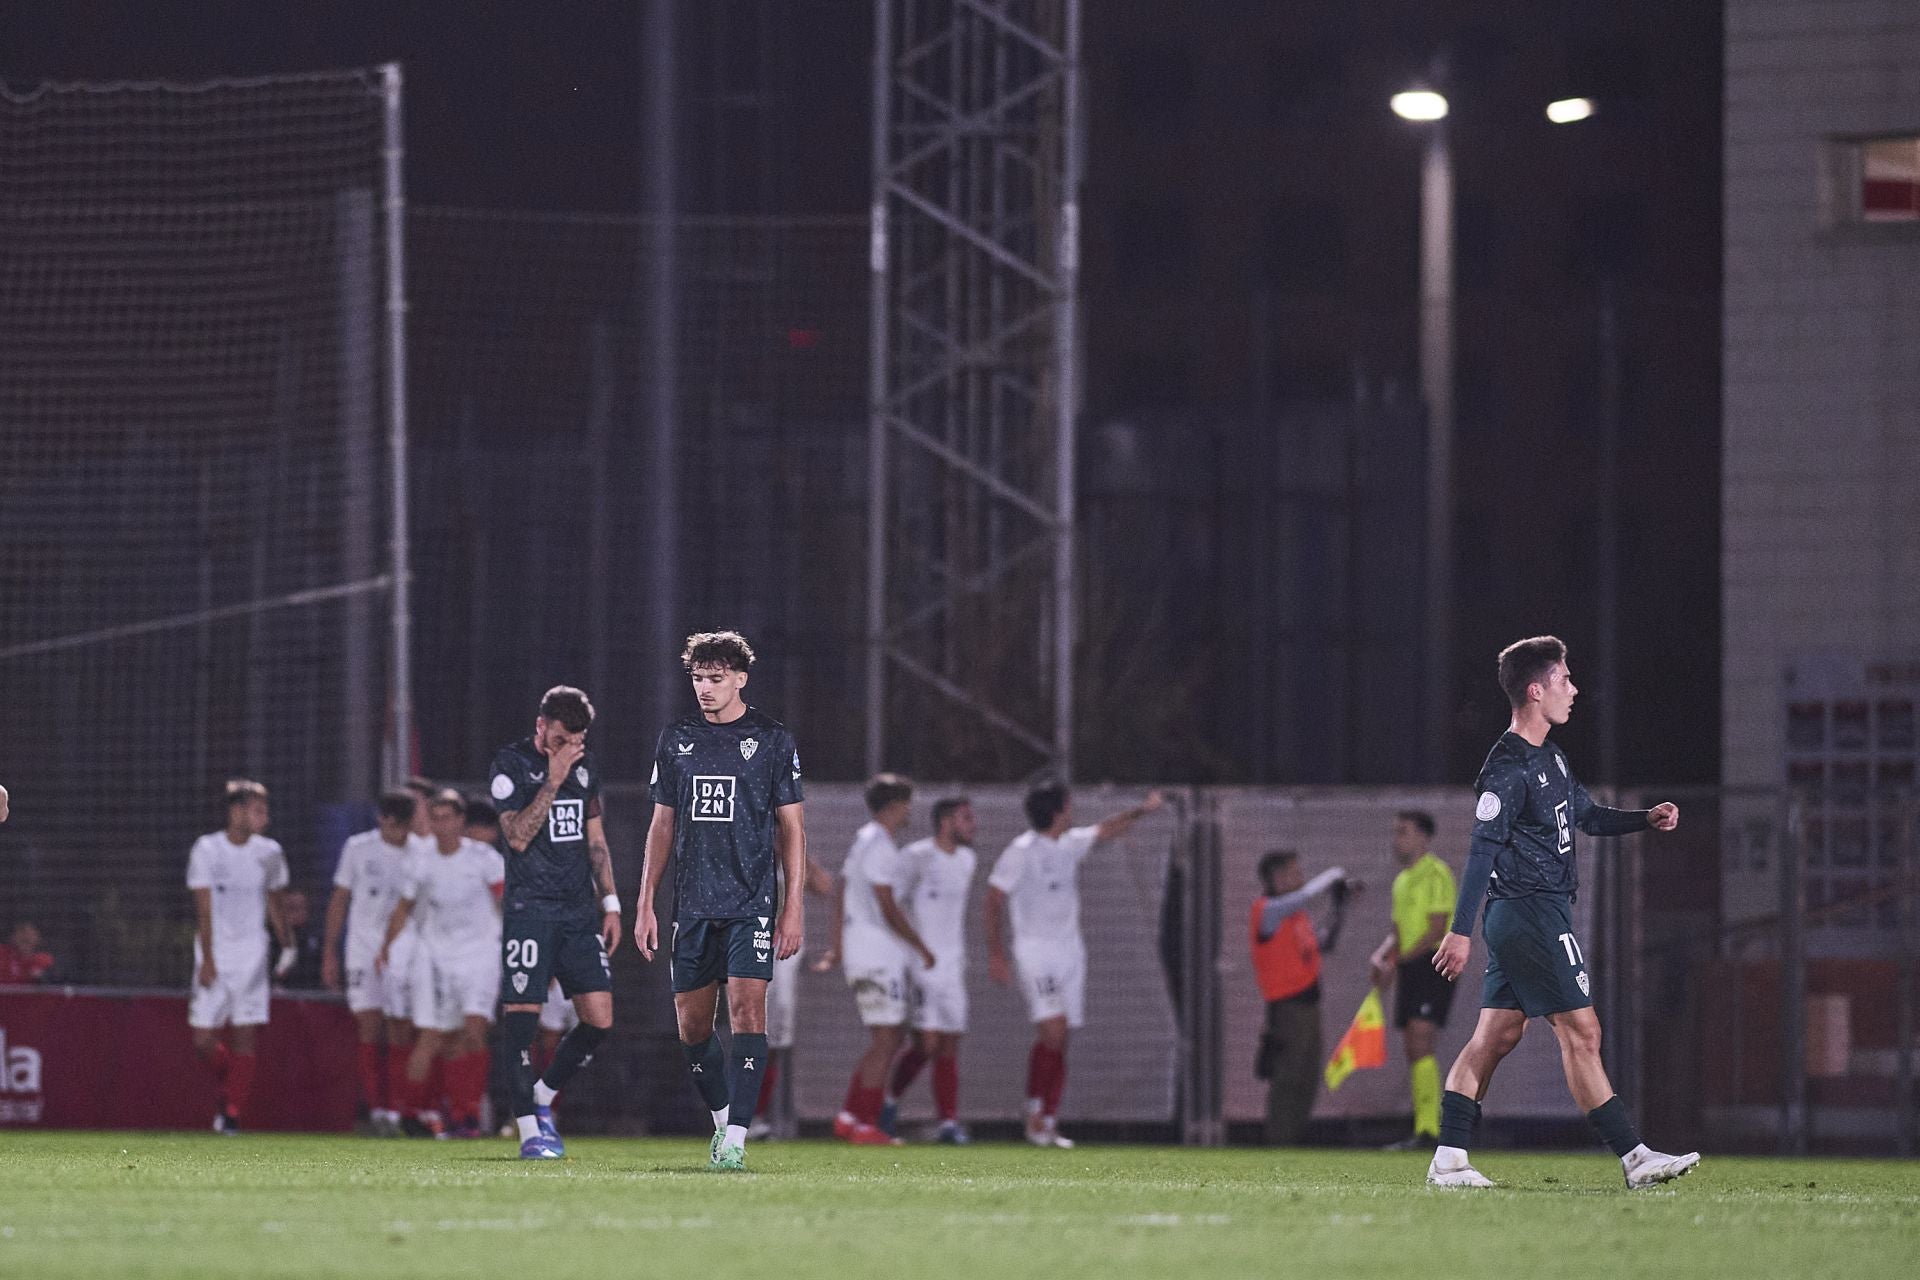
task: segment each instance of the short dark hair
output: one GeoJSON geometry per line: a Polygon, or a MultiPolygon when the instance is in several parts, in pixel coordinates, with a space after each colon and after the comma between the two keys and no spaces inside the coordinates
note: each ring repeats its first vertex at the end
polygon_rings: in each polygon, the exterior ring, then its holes
{"type": "Polygon", "coordinates": [[[936,801],[932,808],[932,827],[937,833],[945,820],[962,808],[971,804],[970,799],[963,795],[944,797],[936,801]]]}
{"type": "Polygon", "coordinates": [[[380,817],[403,823],[411,823],[415,813],[417,804],[416,797],[412,791],[404,789],[390,789],[382,792],[377,801],[377,812],[380,817]]]}
{"type": "Polygon", "coordinates": [[[747,672],[755,660],[754,650],[744,636],[732,630],[693,633],[687,639],[681,657],[683,668],[689,672],[700,666],[721,666],[736,672],[747,672]]]}
{"type": "Polygon", "coordinates": [[[1396,813],[1396,820],[1407,822],[1419,829],[1428,838],[1433,838],[1437,828],[1435,820],[1429,812],[1418,810],[1404,810],[1396,813]]]}
{"type": "Polygon", "coordinates": [[[1051,826],[1067,806],[1070,794],[1069,789],[1063,782],[1047,780],[1030,789],[1024,799],[1023,806],[1027,818],[1033,830],[1044,831],[1051,826]]]}
{"type": "Polygon", "coordinates": [[[422,775],[413,775],[408,778],[404,784],[406,789],[423,800],[430,799],[437,789],[436,784],[431,780],[422,775]]]}
{"type": "Polygon", "coordinates": [[[867,784],[864,795],[869,812],[877,815],[881,810],[897,802],[911,799],[913,788],[911,780],[901,775],[883,772],[875,775],[867,784]]]}
{"type": "Polygon", "coordinates": [[[1287,849],[1273,849],[1264,854],[1258,864],[1258,873],[1263,883],[1269,882],[1273,875],[1298,861],[1298,851],[1287,849]]]}
{"type": "Polygon", "coordinates": [[[437,790],[429,799],[429,807],[452,806],[463,818],[467,810],[467,803],[463,794],[455,788],[448,787],[437,790]]]}
{"type": "Polygon", "coordinates": [[[224,785],[223,802],[229,810],[238,805],[255,799],[266,800],[268,796],[268,789],[257,781],[244,778],[229,779],[224,785]]]}
{"type": "Polygon", "coordinates": [[[1498,658],[1498,675],[1499,683],[1513,708],[1526,706],[1529,685],[1543,681],[1552,667],[1566,658],[1567,650],[1562,640],[1550,635],[1543,635],[1517,641],[1501,651],[1498,658]]]}
{"type": "Polygon", "coordinates": [[[571,733],[583,733],[590,727],[595,715],[594,709],[586,694],[578,688],[561,685],[549,689],[543,696],[540,705],[539,716],[543,719],[560,723],[571,733]]]}
{"type": "Polygon", "coordinates": [[[496,807],[487,800],[468,798],[465,805],[465,815],[468,825],[499,826],[499,816],[496,807]]]}

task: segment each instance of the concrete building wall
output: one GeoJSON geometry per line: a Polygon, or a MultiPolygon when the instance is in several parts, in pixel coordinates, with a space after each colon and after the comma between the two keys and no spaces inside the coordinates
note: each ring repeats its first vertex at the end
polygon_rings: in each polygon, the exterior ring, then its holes
{"type": "Polygon", "coordinates": [[[1920,6],[1909,0],[1727,0],[1726,13],[1723,562],[1724,571],[1723,778],[1730,784],[1769,784],[1784,780],[1786,673],[1793,663],[1824,656],[1870,662],[1920,654],[1920,223],[1860,225],[1846,217],[1845,141],[1865,135],[1920,132],[1920,6]]]}

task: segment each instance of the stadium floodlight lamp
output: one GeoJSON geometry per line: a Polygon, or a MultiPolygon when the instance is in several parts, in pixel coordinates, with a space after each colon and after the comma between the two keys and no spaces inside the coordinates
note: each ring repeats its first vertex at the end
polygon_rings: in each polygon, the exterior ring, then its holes
{"type": "Polygon", "coordinates": [[[1583,97],[1572,97],[1551,102],[1545,109],[1547,118],[1554,124],[1570,124],[1589,119],[1595,112],[1595,105],[1591,99],[1583,97]]]}
{"type": "Polygon", "coordinates": [[[1404,119],[1416,122],[1431,122],[1443,119],[1448,115],[1448,102],[1443,94],[1430,90],[1409,90],[1394,94],[1390,101],[1393,111],[1404,119]]]}

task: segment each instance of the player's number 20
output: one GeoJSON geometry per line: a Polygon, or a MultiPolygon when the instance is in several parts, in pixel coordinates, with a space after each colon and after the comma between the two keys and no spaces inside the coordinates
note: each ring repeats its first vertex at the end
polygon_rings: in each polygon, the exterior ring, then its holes
{"type": "Polygon", "coordinates": [[[530,969],[538,966],[538,939],[529,938],[507,940],[505,956],[507,967],[530,969]]]}

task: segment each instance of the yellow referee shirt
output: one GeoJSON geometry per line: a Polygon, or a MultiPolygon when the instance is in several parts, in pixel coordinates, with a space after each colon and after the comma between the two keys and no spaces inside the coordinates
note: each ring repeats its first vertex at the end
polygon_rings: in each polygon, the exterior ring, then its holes
{"type": "Polygon", "coordinates": [[[1455,878],[1448,865],[1432,853],[1428,852],[1397,874],[1392,885],[1392,915],[1403,960],[1427,932],[1431,915],[1437,912],[1451,916],[1456,904],[1457,890],[1455,878]]]}

